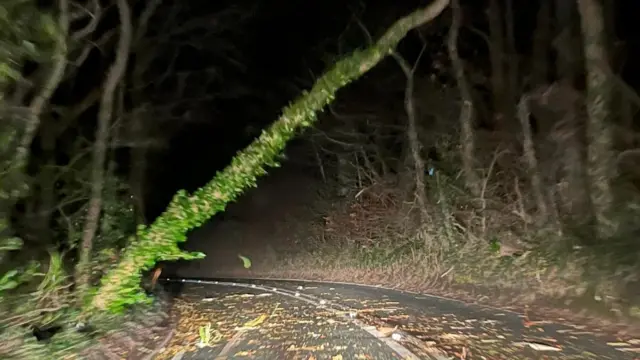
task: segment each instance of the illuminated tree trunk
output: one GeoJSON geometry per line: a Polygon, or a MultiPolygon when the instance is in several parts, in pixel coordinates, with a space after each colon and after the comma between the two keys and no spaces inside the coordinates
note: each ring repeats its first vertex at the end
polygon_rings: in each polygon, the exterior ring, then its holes
{"type": "Polygon", "coordinates": [[[543,221],[546,221],[548,216],[548,211],[547,204],[542,187],[542,180],[540,174],[530,121],[529,98],[527,94],[522,96],[522,97],[518,106],[518,114],[523,136],[523,152],[529,175],[529,179],[531,183],[531,187],[539,214],[543,221]]]}
{"type": "Polygon", "coordinates": [[[452,63],[457,84],[462,100],[461,112],[459,116],[460,126],[461,131],[460,135],[461,155],[464,180],[467,188],[474,196],[480,196],[480,181],[475,171],[475,139],[473,125],[475,118],[475,110],[472,98],[470,86],[464,74],[464,66],[459,56],[457,44],[462,15],[459,3],[459,0],[453,0],[452,4],[453,14],[453,18],[451,27],[449,31],[448,44],[448,50],[452,63]]]}
{"type": "Polygon", "coordinates": [[[337,91],[366,73],[392,52],[400,40],[406,36],[407,32],[434,19],[448,6],[450,0],[435,0],[427,7],[416,11],[399,20],[373,45],[338,62],[315,82],[313,88],[283,110],[282,115],[251,144],[235,156],[230,165],[220,172],[206,185],[190,195],[183,191],[177,193],[165,211],[147,228],[140,229],[137,240],[125,250],[118,265],[107,273],[86,311],[105,310],[118,311],[127,305],[146,299],[140,288],[141,272],[152,267],[159,260],[193,259],[202,255],[185,253],[177,245],[186,240],[186,233],[200,226],[217,212],[223,211],[227,204],[235,200],[248,188],[255,186],[257,178],[266,174],[266,167],[278,166],[278,160],[286,144],[301,130],[310,126],[315,122],[317,113],[334,100],[337,91]]]}
{"type": "MultiPolygon", "coordinates": [[[[566,98],[568,112],[564,116],[558,129],[557,138],[559,147],[562,151],[563,163],[563,181],[566,185],[566,196],[562,205],[573,230],[580,232],[584,231],[589,232],[589,228],[593,223],[593,206],[591,205],[588,176],[588,168],[586,152],[587,142],[583,116],[581,116],[583,104],[578,102],[574,104],[566,98]]],[[[581,55],[577,32],[579,28],[576,2],[555,0],[556,37],[554,41],[554,45],[556,52],[556,75],[561,88],[567,95],[576,93],[575,86],[577,77],[582,67],[580,63],[581,55]]],[[[589,237],[582,236],[585,240],[589,237]]]]}
{"type": "Polygon", "coordinates": [[[606,33],[604,23],[603,10],[598,0],[577,0],[581,19],[585,58],[585,67],[587,74],[587,109],[588,115],[587,138],[588,169],[591,199],[595,211],[598,234],[600,238],[611,236],[617,227],[610,217],[613,204],[613,199],[610,181],[615,175],[614,158],[612,148],[611,110],[612,94],[611,80],[608,75],[609,59],[606,48],[606,33]]]}

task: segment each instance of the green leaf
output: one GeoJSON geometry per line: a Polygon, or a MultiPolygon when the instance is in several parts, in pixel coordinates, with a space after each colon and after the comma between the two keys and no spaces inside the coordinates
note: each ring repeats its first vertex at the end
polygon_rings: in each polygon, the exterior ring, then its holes
{"type": "MultiPolygon", "coordinates": [[[[11,237],[13,238],[6,238],[1,240],[0,243],[0,251],[9,251],[18,250],[22,248],[23,243],[21,239],[16,237],[11,237]]],[[[2,226],[0,226],[0,229],[2,229],[2,226]]]]}
{"type": "Polygon", "coordinates": [[[19,283],[15,280],[13,279],[18,275],[18,271],[14,269],[7,272],[0,280],[0,291],[8,290],[17,287],[19,283]]]}
{"type": "Polygon", "coordinates": [[[250,259],[246,257],[239,254],[238,253],[238,257],[242,260],[244,268],[248,268],[247,269],[251,267],[251,263],[252,264],[250,259]]]}
{"type": "Polygon", "coordinates": [[[21,75],[20,72],[15,69],[11,67],[10,67],[8,63],[0,63],[0,82],[4,79],[15,80],[19,79],[21,75]]]}
{"type": "Polygon", "coordinates": [[[8,279],[13,277],[17,275],[18,271],[15,269],[8,271],[3,277],[0,281],[0,284],[8,279]]]}
{"type": "Polygon", "coordinates": [[[490,242],[490,249],[492,252],[496,252],[496,253],[500,251],[501,245],[497,238],[497,237],[493,236],[490,242]]]}
{"type": "Polygon", "coordinates": [[[8,290],[16,288],[19,284],[18,282],[13,280],[11,280],[4,282],[0,283],[0,291],[8,290]]]}
{"type": "Polygon", "coordinates": [[[42,29],[46,35],[52,38],[56,37],[58,32],[58,27],[54,19],[51,15],[45,14],[44,13],[41,17],[40,22],[42,29]]]}

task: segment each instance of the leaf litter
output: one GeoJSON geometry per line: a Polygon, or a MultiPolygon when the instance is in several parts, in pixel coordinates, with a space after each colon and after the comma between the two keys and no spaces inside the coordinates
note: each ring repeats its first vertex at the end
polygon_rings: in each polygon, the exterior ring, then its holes
{"type": "Polygon", "coordinates": [[[399,359],[401,358],[379,341],[354,326],[352,322],[328,310],[290,298],[278,296],[263,296],[264,292],[252,289],[216,291],[215,289],[194,286],[186,291],[174,301],[174,312],[177,318],[175,335],[157,359],[169,360],[178,354],[183,354],[182,359],[226,358],[301,359],[399,359]],[[200,334],[203,327],[207,328],[210,334],[206,348],[200,348],[196,345],[202,340],[200,334]],[[204,351],[208,351],[207,355],[197,356],[204,351]]]}
{"type": "MultiPolygon", "coordinates": [[[[464,318],[452,313],[440,313],[408,307],[402,307],[399,302],[390,300],[384,296],[374,299],[359,296],[348,298],[334,289],[328,292],[322,288],[300,287],[296,289],[318,293],[326,301],[347,305],[351,308],[343,313],[375,329],[385,337],[390,337],[404,346],[420,357],[435,356],[439,358],[463,360],[476,359],[634,359],[632,354],[640,352],[640,339],[610,341],[602,340],[601,344],[616,350],[617,354],[602,356],[581,349],[573,341],[596,336],[595,332],[578,325],[552,323],[548,321],[533,321],[525,315],[521,323],[521,329],[509,322],[504,314],[488,313],[486,317],[481,313],[475,318],[464,318]]],[[[235,292],[216,296],[200,296],[200,304],[208,309],[198,309],[198,300],[182,297],[183,315],[190,319],[182,326],[186,328],[201,317],[218,320],[210,320],[223,335],[221,343],[216,345],[219,349],[242,330],[253,334],[245,343],[255,348],[238,350],[235,355],[239,358],[318,359],[387,359],[376,352],[381,350],[371,346],[365,346],[361,349],[350,349],[344,345],[332,345],[337,331],[342,339],[352,339],[354,335],[353,329],[347,329],[345,319],[329,312],[301,305],[293,299],[291,303],[280,306],[277,295],[270,293],[235,292]],[[189,315],[189,311],[199,313],[189,315]],[[271,356],[263,355],[270,351],[271,356]]],[[[189,342],[175,340],[166,353],[181,351],[189,348],[189,342]]],[[[178,331],[186,339],[190,331],[178,331]]]]}
{"type": "Polygon", "coordinates": [[[594,359],[631,359],[622,353],[640,353],[640,340],[636,339],[608,343],[604,340],[599,340],[596,331],[590,331],[583,326],[553,322],[548,320],[531,320],[526,310],[520,327],[507,321],[505,317],[493,312],[491,318],[472,319],[459,317],[455,314],[428,314],[432,311],[399,306],[399,302],[391,300],[384,295],[377,299],[360,295],[354,297],[344,296],[345,291],[326,287],[315,292],[317,296],[321,296],[330,301],[351,306],[358,319],[368,324],[373,324],[382,329],[394,329],[393,338],[419,356],[434,355],[434,352],[444,353],[443,358],[460,359],[594,359]],[[597,355],[581,349],[580,345],[594,341],[609,346],[616,350],[597,355]]]}

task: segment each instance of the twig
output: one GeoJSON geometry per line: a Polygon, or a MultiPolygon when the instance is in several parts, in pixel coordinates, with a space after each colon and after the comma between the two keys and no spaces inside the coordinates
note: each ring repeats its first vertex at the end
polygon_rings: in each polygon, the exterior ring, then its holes
{"type": "Polygon", "coordinates": [[[456,266],[452,266],[452,267],[440,276],[440,278],[443,278],[453,270],[454,270],[454,267],[456,266]]]}
{"type": "Polygon", "coordinates": [[[83,9],[87,15],[92,19],[86,26],[74,33],[71,37],[74,42],[78,42],[93,33],[96,29],[101,18],[101,8],[100,4],[98,0],[92,0],[92,3],[94,10],[93,14],[92,12],[83,7],[83,9]]]}
{"type": "Polygon", "coordinates": [[[137,45],[145,34],[146,32],[149,21],[154,14],[157,9],[162,2],[162,0],[153,0],[148,2],[142,13],[139,18],[139,22],[132,42],[133,46],[137,45]]]}

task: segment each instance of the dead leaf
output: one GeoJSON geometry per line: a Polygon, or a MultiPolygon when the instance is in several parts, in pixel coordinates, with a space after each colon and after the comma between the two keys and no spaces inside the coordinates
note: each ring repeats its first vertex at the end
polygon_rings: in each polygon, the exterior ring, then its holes
{"type": "Polygon", "coordinates": [[[394,331],[398,330],[398,326],[394,326],[396,327],[381,327],[377,328],[378,332],[380,332],[383,338],[384,337],[388,337],[392,335],[394,331]]]}
{"type": "Polygon", "coordinates": [[[562,351],[562,349],[558,347],[548,345],[539,343],[531,342],[516,342],[518,343],[514,343],[514,345],[519,346],[527,346],[537,351],[553,351],[557,352],[562,351]]]}
{"type": "Polygon", "coordinates": [[[631,344],[623,342],[607,342],[607,345],[614,347],[627,347],[631,345],[631,344]]]}

